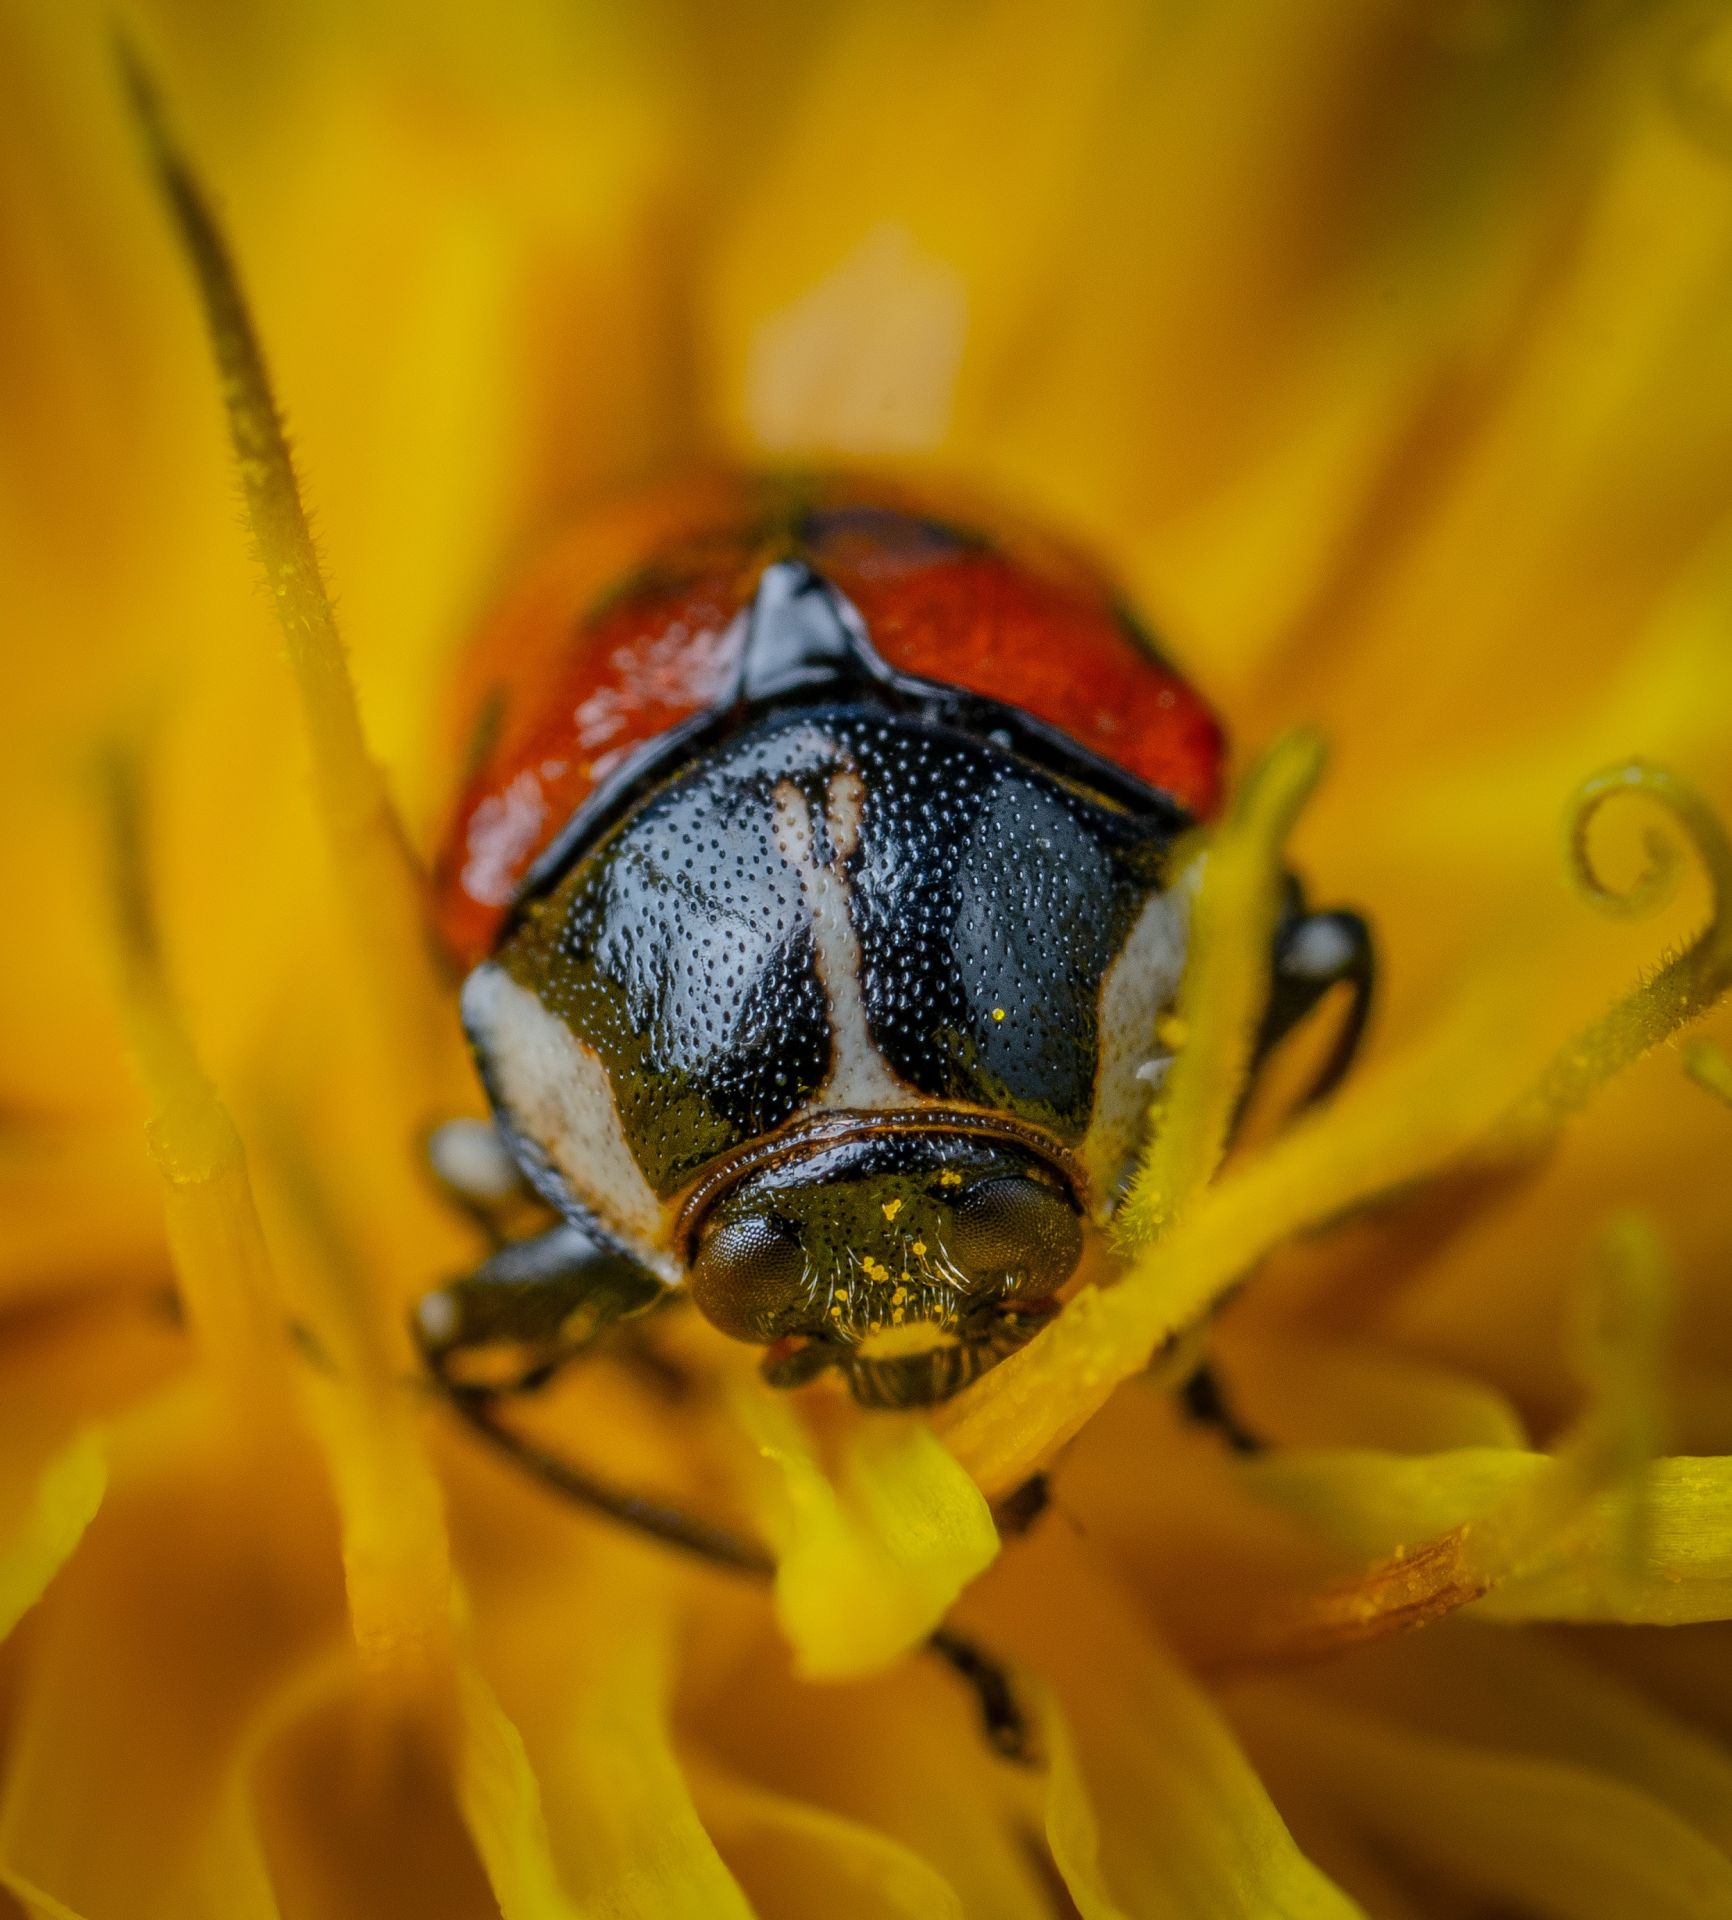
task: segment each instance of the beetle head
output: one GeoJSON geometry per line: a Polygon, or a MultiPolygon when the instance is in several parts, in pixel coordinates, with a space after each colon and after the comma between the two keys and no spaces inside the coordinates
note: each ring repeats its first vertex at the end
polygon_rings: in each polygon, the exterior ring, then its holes
{"type": "Polygon", "coordinates": [[[690,1271],[693,1297],[708,1319],[732,1337],[776,1347],[769,1376],[789,1384],[835,1363],[859,1398],[873,1404],[920,1404],[942,1399],[1017,1345],[1051,1312],[1054,1294],[1069,1279],[1082,1249],[1081,1215],[1062,1177],[1035,1152],[1016,1143],[946,1133],[889,1131],[837,1142],[765,1165],[738,1181],[711,1205],[698,1224],[690,1271]]]}

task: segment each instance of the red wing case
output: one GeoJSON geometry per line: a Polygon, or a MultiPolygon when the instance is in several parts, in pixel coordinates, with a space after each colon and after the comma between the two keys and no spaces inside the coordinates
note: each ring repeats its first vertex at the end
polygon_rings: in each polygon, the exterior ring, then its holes
{"type": "Polygon", "coordinates": [[[464,763],[470,770],[434,871],[435,925],[454,958],[469,966],[490,951],[528,870],[586,798],[635,748],[726,701],[738,677],[745,608],[766,565],[799,557],[839,588],[862,614],[874,649],[896,671],[1019,707],[1207,819],[1221,801],[1224,735],[1211,710],[1130,620],[1105,582],[1067,551],[1022,530],[984,532],[980,515],[952,516],[897,490],[856,480],[706,478],[611,516],[561,543],[484,629],[466,664],[460,691],[464,763]]]}

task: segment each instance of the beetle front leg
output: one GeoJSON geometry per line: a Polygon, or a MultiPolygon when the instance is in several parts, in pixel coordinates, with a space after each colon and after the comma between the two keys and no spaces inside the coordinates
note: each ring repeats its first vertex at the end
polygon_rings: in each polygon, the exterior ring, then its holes
{"type": "MultiPolygon", "coordinates": [[[[757,1541],[658,1499],[624,1488],[541,1446],[500,1415],[501,1402],[543,1385],[558,1368],[589,1350],[610,1330],[658,1307],[672,1292],[644,1267],[579,1223],[567,1221],[536,1238],[502,1248],[468,1276],[424,1296],[413,1313],[411,1327],[431,1377],[457,1414],[488,1444],[549,1488],[605,1517],[732,1572],[763,1580],[774,1576],[775,1560],[757,1541]],[[512,1363],[505,1374],[499,1366],[502,1355],[512,1363]]],[[[930,1634],[925,1648],[961,1680],[975,1699],[984,1732],[1001,1756],[1025,1762],[1034,1758],[1033,1735],[1007,1671],[984,1648],[945,1627],[930,1634]]]]}
{"type": "Polygon", "coordinates": [[[544,1384],[558,1369],[590,1350],[611,1330],[661,1305],[671,1292],[640,1263],[579,1222],[566,1221],[537,1237],[501,1248],[472,1273],[421,1298],[411,1326],[431,1378],[451,1406],[486,1443],[556,1492],[617,1522],[711,1562],[762,1577],[773,1571],[772,1559],[758,1543],[656,1498],[620,1486],[542,1447],[503,1417],[501,1405],[544,1384]]]}
{"type": "Polygon", "coordinates": [[[670,1292],[646,1267],[578,1222],[564,1221],[539,1236],[502,1247],[468,1275],[422,1297],[415,1310],[413,1331],[434,1378],[453,1390],[521,1392],[537,1386],[613,1328],[658,1306],[670,1292]]]}
{"type": "Polygon", "coordinates": [[[1270,994],[1253,1053],[1253,1073],[1335,985],[1348,985],[1352,996],[1329,1053],[1300,1104],[1309,1106],[1332,1092],[1350,1068],[1362,1040],[1370,1014],[1376,975],[1375,953],[1369,926],[1360,914],[1349,910],[1308,911],[1298,881],[1289,875],[1287,906],[1274,938],[1270,994]]]}
{"type": "Polygon", "coordinates": [[[471,1218],[496,1248],[504,1246],[515,1230],[520,1233],[539,1204],[506,1140],[492,1120],[457,1118],[434,1127],[424,1142],[425,1165],[445,1197],[471,1218]]]}

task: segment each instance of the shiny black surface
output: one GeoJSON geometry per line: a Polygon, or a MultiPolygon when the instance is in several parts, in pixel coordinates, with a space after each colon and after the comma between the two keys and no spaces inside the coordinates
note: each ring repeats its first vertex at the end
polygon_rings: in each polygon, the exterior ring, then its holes
{"type": "Polygon", "coordinates": [[[1061,1176],[1030,1149],[937,1131],[923,1134],[889,1132],[839,1143],[818,1153],[770,1165],[733,1186],[707,1216],[691,1267],[692,1293],[708,1318],[735,1337],[764,1343],[796,1334],[851,1346],[871,1334],[919,1323],[954,1332],[1006,1308],[1048,1299],[1069,1279],[1082,1249],[1081,1217],[1061,1176]]]}
{"type": "Polygon", "coordinates": [[[497,958],[606,1065],[629,1146],[656,1192],[671,1195],[711,1157],[781,1125],[816,1095],[832,1068],[831,1014],[803,878],[778,844],[778,814],[796,796],[821,866],[837,857],[826,825],[839,780],[857,797],[852,847],[836,871],[846,885],[861,996],[874,1045],[914,1098],[948,1099],[1016,1115],[1074,1142],[1088,1125],[1098,1049],[1099,982],[1161,872],[1176,823],[1169,813],[1140,814],[1061,778],[1005,746],[922,718],[859,703],[772,708],[690,761],[616,825],[545,898],[531,903],[497,958]]]}
{"type": "MultiPolygon", "coordinates": [[[[860,613],[840,590],[804,562],[789,560],[767,566],[751,603],[741,617],[745,624],[739,677],[731,697],[637,747],[593,790],[532,864],[513,906],[508,935],[604,837],[664,782],[761,719],[772,703],[846,701],[887,714],[913,717],[1007,747],[1023,759],[1134,813],[1161,821],[1172,834],[1191,822],[1176,801],[1016,705],[900,673],[877,654],[860,613]]],[[[922,522],[887,516],[920,543],[965,544],[958,535],[922,522]]],[[[889,529],[868,509],[854,514],[887,538],[889,529]]]]}
{"type": "Polygon", "coordinates": [[[867,804],[859,854],[851,866],[866,1010],[874,1038],[894,1071],[925,1095],[983,1105],[1046,1126],[1068,1143],[1081,1138],[1091,1112],[1097,1059],[1099,985],[1144,901],[1161,883],[1170,830],[1160,821],[1136,817],[1065,784],[1006,749],[950,731],[855,717],[838,730],[867,770],[867,804]]]}

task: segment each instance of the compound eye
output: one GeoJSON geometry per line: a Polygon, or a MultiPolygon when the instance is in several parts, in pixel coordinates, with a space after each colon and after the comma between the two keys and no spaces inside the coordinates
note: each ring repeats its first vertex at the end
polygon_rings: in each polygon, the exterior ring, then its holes
{"type": "Polygon", "coordinates": [[[1022,1176],[1010,1175],[982,1180],[958,1194],[951,1204],[952,1224],[945,1251],[970,1276],[1009,1282],[1017,1293],[1035,1297],[1051,1292],[1069,1278],[1082,1251],[1082,1229],[1078,1212],[1065,1196],[1042,1182],[1022,1176]]]}
{"type": "Polygon", "coordinates": [[[736,1339],[764,1343],[793,1330],[801,1309],[810,1305],[804,1283],[806,1264],[804,1251],[792,1225],[773,1216],[751,1214],[717,1224],[705,1233],[690,1271],[691,1292],[698,1307],[717,1328],[736,1339]]]}

